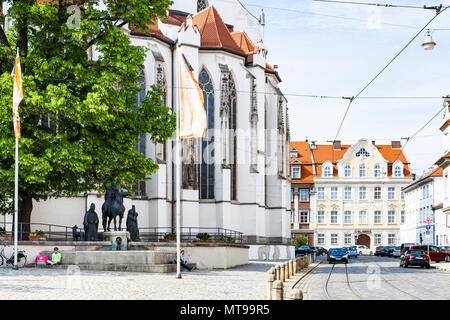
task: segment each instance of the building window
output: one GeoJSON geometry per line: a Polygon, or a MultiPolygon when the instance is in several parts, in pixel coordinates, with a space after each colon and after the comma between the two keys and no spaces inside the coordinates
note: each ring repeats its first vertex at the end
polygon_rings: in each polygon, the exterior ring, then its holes
{"type": "Polygon", "coordinates": [[[318,187],[317,191],[318,190],[317,196],[318,194],[318,200],[325,200],[325,191],[324,187],[318,187]]]}
{"type": "Polygon", "coordinates": [[[251,138],[251,144],[250,142],[251,150],[251,164],[250,168],[253,172],[257,172],[258,166],[257,155],[258,157],[258,124],[259,120],[258,111],[257,99],[256,86],[256,82],[254,77],[251,77],[250,82],[251,93],[250,98],[250,102],[251,110],[250,114],[251,138]]]}
{"type": "Polygon", "coordinates": [[[351,167],[350,165],[346,165],[344,169],[344,176],[346,177],[350,177],[351,175],[351,167]]]}
{"type": "Polygon", "coordinates": [[[305,189],[300,189],[300,201],[305,202],[309,201],[309,190],[305,189]]]}
{"type": "MultiPolygon", "coordinates": [[[[158,63],[156,71],[156,86],[160,89],[161,89],[163,93],[161,97],[161,100],[164,106],[168,106],[167,97],[167,87],[166,74],[163,65],[160,63],[158,63]]],[[[165,141],[164,143],[159,144],[161,143],[156,144],[155,148],[156,158],[158,162],[165,162],[166,160],[166,151],[167,145],[165,141]]]]}
{"type": "Polygon", "coordinates": [[[401,200],[404,200],[405,198],[405,194],[402,190],[401,192],[401,200]]]}
{"type": "Polygon", "coordinates": [[[345,187],[344,192],[344,199],[347,200],[351,200],[351,198],[352,188],[350,187],[345,187]]]}
{"type": "Polygon", "coordinates": [[[323,211],[318,211],[317,214],[317,223],[320,224],[325,224],[325,212],[323,211]]]}
{"type": "Polygon", "coordinates": [[[366,200],[366,187],[360,187],[359,190],[359,199],[362,200],[366,200]]]}
{"type": "Polygon", "coordinates": [[[366,149],[365,148],[361,148],[356,154],[356,158],[357,157],[367,158],[370,157],[370,153],[366,151],[366,149]]]}
{"type": "Polygon", "coordinates": [[[388,245],[395,245],[396,243],[396,235],[394,234],[388,234],[388,245]]]}
{"type": "Polygon", "coordinates": [[[338,224],[338,212],[336,211],[331,211],[330,219],[330,223],[333,224],[338,224]]]}
{"type": "Polygon", "coordinates": [[[395,224],[396,222],[396,218],[395,211],[393,210],[389,210],[388,213],[388,224],[395,224]]]}
{"type": "Polygon", "coordinates": [[[382,235],[380,234],[375,234],[374,237],[374,241],[375,245],[381,245],[382,243],[382,235]]]}
{"type": "Polygon", "coordinates": [[[321,245],[325,244],[325,236],[322,232],[322,234],[318,234],[317,237],[317,243],[319,244],[323,244],[321,245]]]}
{"type": "Polygon", "coordinates": [[[292,167],[292,178],[295,179],[300,179],[300,167],[292,167]]]}
{"type": "Polygon", "coordinates": [[[332,233],[331,236],[331,244],[334,245],[338,244],[338,234],[332,233]]]}
{"type": "Polygon", "coordinates": [[[297,152],[296,151],[292,151],[291,154],[291,158],[297,158],[298,156],[297,152]]]}
{"type": "Polygon", "coordinates": [[[375,211],[374,214],[374,224],[381,224],[382,222],[382,220],[381,211],[375,211]]]}
{"type": "Polygon", "coordinates": [[[331,171],[331,167],[327,165],[325,165],[323,169],[323,176],[326,177],[330,177],[332,176],[331,171]]]}
{"type": "Polygon", "coordinates": [[[389,187],[388,190],[388,200],[394,200],[395,198],[395,188],[393,187],[389,187]]]}
{"type": "Polygon", "coordinates": [[[406,215],[405,210],[402,210],[401,213],[401,224],[405,224],[406,222],[406,215]]]}
{"type": "Polygon", "coordinates": [[[307,211],[300,211],[300,222],[301,224],[305,224],[309,223],[309,212],[307,211]]]}
{"type": "Polygon", "coordinates": [[[350,234],[346,233],[344,236],[344,244],[348,245],[352,244],[352,234],[350,234]]]}
{"type": "Polygon", "coordinates": [[[381,187],[375,187],[374,190],[374,199],[376,200],[380,200],[381,198],[381,187]]]}
{"type": "Polygon", "coordinates": [[[367,224],[367,215],[366,211],[363,210],[359,212],[359,224],[367,224]]]}
{"type": "Polygon", "coordinates": [[[363,164],[359,166],[359,176],[362,177],[366,177],[366,166],[363,164]]]}
{"type": "Polygon", "coordinates": [[[200,199],[214,199],[215,195],[215,178],[214,165],[215,161],[214,157],[214,153],[210,151],[214,144],[214,131],[215,127],[214,106],[214,88],[210,77],[207,71],[203,68],[199,75],[199,85],[203,93],[204,101],[204,106],[207,117],[207,129],[204,137],[201,142],[201,152],[200,179],[200,199]]]}
{"type": "Polygon", "coordinates": [[[395,166],[394,171],[394,176],[396,177],[400,177],[402,176],[401,167],[399,166],[395,166]]]}
{"type": "Polygon", "coordinates": [[[381,166],[378,164],[377,163],[374,167],[374,176],[377,177],[381,177],[381,166]]]}
{"type": "Polygon", "coordinates": [[[331,200],[337,200],[338,198],[338,188],[336,187],[331,187],[331,200]]]}
{"type": "Polygon", "coordinates": [[[344,224],[352,224],[352,211],[345,211],[344,214],[344,224]]]}

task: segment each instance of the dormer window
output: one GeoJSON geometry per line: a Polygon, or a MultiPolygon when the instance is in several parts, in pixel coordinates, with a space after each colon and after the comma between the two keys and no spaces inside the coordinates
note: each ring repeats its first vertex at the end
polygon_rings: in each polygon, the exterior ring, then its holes
{"type": "Polygon", "coordinates": [[[322,177],[331,177],[332,175],[332,166],[330,162],[326,162],[328,163],[323,164],[322,169],[322,177]]]}
{"type": "Polygon", "coordinates": [[[393,176],[396,177],[403,177],[403,165],[400,161],[396,161],[393,165],[393,176]]]}
{"type": "Polygon", "coordinates": [[[300,167],[292,167],[292,178],[295,179],[299,179],[301,178],[300,173],[300,167]]]}
{"type": "Polygon", "coordinates": [[[298,153],[295,151],[291,151],[291,158],[297,158],[298,157],[298,153]]]}
{"type": "Polygon", "coordinates": [[[364,148],[361,148],[356,154],[355,156],[357,157],[366,158],[370,157],[370,153],[364,148]]]}
{"type": "Polygon", "coordinates": [[[344,168],[344,176],[346,177],[350,177],[351,175],[351,167],[350,165],[346,165],[344,168]]]}

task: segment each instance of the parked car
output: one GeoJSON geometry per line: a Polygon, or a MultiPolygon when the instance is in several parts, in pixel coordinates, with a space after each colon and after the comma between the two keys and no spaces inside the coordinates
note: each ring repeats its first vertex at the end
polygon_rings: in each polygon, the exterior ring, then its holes
{"type": "Polygon", "coordinates": [[[374,255],[377,256],[382,256],[382,249],[385,247],[379,246],[375,248],[375,252],[374,255]]]}
{"type": "Polygon", "coordinates": [[[357,245],[357,250],[359,255],[373,255],[373,251],[366,246],[364,245],[357,245]]]}
{"type": "Polygon", "coordinates": [[[407,247],[415,245],[415,243],[403,243],[403,245],[402,243],[400,247],[402,248],[399,250],[404,251],[404,248],[407,247]]]}
{"type": "Polygon", "coordinates": [[[401,248],[399,245],[398,247],[394,247],[394,251],[393,249],[392,255],[393,257],[397,257],[397,258],[401,256],[401,248]]]}
{"type": "Polygon", "coordinates": [[[333,248],[331,249],[330,249],[327,257],[327,261],[331,264],[332,263],[341,262],[345,262],[343,263],[347,264],[349,259],[347,250],[343,248],[333,248]]]}
{"type": "Polygon", "coordinates": [[[430,256],[426,254],[424,250],[416,249],[410,249],[412,250],[407,250],[401,255],[400,260],[400,267],[404,267],[406,268],[409,266],[419,266],[423,268],[425,267],[430,270],[430,256]]]}
{"type": "Polygon", "coordinates": [[[323,247],[315,247],[318,251],[318,253],[316,254],[321,255],[326,255],[328,254],[328,250],[323,247]]]}
{"type": "Polygon", "coordinates": [[[445,260],[446,262],[450,262],[450,247],[446,246],[441,246],[439,247],[441,251],[442,252],[446,253],[445,260]]]}
{"type": "Polygon", "coordinates": [[[358,257],[357,247],[355,246],[352,246],[348,247],[342,247],[347,250],[348,254],[348,257],[351,258],[351,257],[356,258],[358,257]]]}
{"type": "Polygon", "coordinates": [[[313,252],[312,248],[308,246],[302,246],[300,247],[295,250],[295,254],[296,256],[300,255],[300,256],[309,254],[313,252]]]}
{"type": "Polygon", "coordinates": [[[384,246],[382,250],[382,254],[381,256],[393,257],[392,256],[392,254],[394,250],[394,247],[390,246],[386,246],[385,247],[384,246]]]}
{"type": "Polygon", "coordinates": [[[411,246],[405,247],[404,252],[412,250],[422,250],[430,257],[431,261],[437,261],[435,262],[445,261],[450,262],[450,252],[446,250],[442,250],[438,247],[433,245],[415,245],[411,246]]]}

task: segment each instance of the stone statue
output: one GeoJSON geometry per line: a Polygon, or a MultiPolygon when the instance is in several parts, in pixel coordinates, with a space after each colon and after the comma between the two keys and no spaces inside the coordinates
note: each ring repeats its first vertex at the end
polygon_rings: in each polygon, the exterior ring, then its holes
{"type": "Polygon", "coordinates": [[[139,231],[138,227],[137,218],[138,214],[135,209],[135,205],[133,205],[132,208],[128,212],[126,224],[127,230],[130,234],[130,237],[131,241],[138,241],[139,237],[139,231]]]}
{"type": "Polygon", "coordinates": [[[105,198],[105,202],[102,206],[102,221],[104,232],[110,231],[110,224],[111,220],[114,220],[114,231],[121,230],[121,225],[125,209],[123,202],[123,197],[128,195],[128,192],[125,190],[119,190],[116,185],[116,182],[113,181],[109,187],[107,184],[110,179],[111,181],[111,176],[108,176],[104,182],[104,186],[106,190],[105,198]],[[119,224],[117,229],[116,218],[119,215],[119,224]]]}
{"type": "Polygon", "coordinates": [[[95,204],[92,203],[89,210],[86,212],[83,223],[85,232],[84,233],[84,240],[87,241],[97,241],[98,239],[98,232],[97,234],[98,229],[99,219],[97,214],[95,211],[95,204]]]}

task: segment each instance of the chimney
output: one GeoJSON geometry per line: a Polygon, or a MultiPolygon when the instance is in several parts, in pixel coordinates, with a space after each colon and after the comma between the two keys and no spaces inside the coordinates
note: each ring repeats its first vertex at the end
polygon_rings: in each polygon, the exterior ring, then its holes
{"type": "Polygon", "coordinates": [[[402,148],[401,143],[401,141],[392,141],[392,148],[395,149],[400,149],[402,148]]]}
{"type": "Polygon", "coordinates": [[[376,145],[375,140],[372,140],[372,144],[375,146],[376,145]]]}
{"type": "Polygon", "coordinates": [[[315,141],[312,141],[310,145],[310,149],[313,150],[317,149],[316,148],[316,146],[315,141]]]}
{"type": "Polygon", "coordinates": [[[333,141],[333,150],[341,150],[341,141],[333,141]]]}

